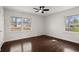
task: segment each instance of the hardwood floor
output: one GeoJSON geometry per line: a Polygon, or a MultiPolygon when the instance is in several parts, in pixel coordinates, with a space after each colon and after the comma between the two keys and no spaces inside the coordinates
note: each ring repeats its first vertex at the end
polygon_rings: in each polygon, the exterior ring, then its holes
{"type": "Polygon", "coordinates": [[[19,40],[12,41],[8,42],[5,42],[2,47],[2,52],[78,52],[79,50],[79,44],[67,41],[60,39],[48,36],[44,35],[35,37],[29,38],[27,38],[19,40]]]}

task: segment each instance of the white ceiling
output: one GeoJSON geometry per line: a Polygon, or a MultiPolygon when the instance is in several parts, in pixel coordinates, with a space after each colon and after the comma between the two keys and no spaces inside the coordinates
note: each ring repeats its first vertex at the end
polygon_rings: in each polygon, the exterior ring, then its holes
{"type": "Polygon", "coordinates": [[[35,14],[45,16],[50,14],[54,14],[58,12],[59,12],[70,9],[76,7],[74,6],[46,6],[44,7],[50,9],[50,11],[47,11],[44,13],[43,14],[39,12],[36,13],[34,9],[32,8],[38,8],[40,6],[5,6],[4,8],[13,10],[23,12],[35,14]]]}

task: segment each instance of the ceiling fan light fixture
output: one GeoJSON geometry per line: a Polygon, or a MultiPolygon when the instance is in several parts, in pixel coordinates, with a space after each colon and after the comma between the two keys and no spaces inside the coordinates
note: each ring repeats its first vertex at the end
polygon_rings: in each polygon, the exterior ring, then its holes
{"type": "Polygon", "coordinates": [[[39,10],[39,12],[42,12],[42,10],[39,10]]]}

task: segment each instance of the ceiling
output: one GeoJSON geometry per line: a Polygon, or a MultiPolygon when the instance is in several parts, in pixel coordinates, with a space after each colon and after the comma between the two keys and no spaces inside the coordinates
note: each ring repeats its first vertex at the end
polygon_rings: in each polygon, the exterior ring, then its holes
{"type": "Polygon", "coordinates": [[[44,7],[50,9],[50,11],[46,11],[45,13],[37,12],[37,14],[33,8],[38,8],[40,6],[5,6],[4,8],[13,10],[23,12],[34,14],[45,16],[49,15],[50,14],[54,14],[58,12],[64,11],[72,8],[75,8],[77,6],[46,6],[44,7]]]}

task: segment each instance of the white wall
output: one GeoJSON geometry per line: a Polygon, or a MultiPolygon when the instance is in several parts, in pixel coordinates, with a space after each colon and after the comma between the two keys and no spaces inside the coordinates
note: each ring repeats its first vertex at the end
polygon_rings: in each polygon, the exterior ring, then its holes
{"type": "Polygon", "coordinates": [[[3,7],[0,6],[0,49],[4,41],[4,12],[3,7]]]}
{"type": "Polygon", "coordinates": [[[45,25],[46,29],[46,35],[47,35],[59,38],[70,41],[74,42],[79,43],[79,32],[69,32],[65,31],[64,25],[65,27],[64,21],[66,16],[75,15],[79,14],[79,7],[77,8],[75,8],[61,12],[57,13],[53,15],[51,15],[46,18],[46,23],[45,21],[46,27],[45,25]]]}
{"type": "Polygon", "coordinates": [[[41,35],[45,34],[44,33],[43,26],[44,28],[43,23],[44,25],[44,19],[43,21],[44,18],[42,16],[34,15],[26,13],[19,12],[6,9],[5,10],[5,41],[9,41],[23,38],[31,37],[41,35]],[[21,31],[15,32],[11,32],[9,26],[10,28],[10,23],[11,17],[10,19],[11,16],[24,17],[26,18],[27,17],[31,16],[32,20],[32,31],[21,31]]]}

